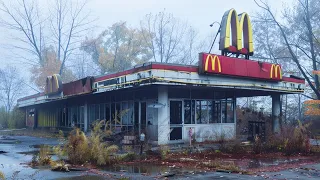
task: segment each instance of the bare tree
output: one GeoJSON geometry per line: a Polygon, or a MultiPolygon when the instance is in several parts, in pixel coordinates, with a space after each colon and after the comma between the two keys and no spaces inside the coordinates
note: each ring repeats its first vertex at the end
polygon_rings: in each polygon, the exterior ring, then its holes
{"type": "Polygon", "coordinates": [[[89,54],[84,51],[80,51],[78,54],[74,55],[72,59],[69,59],[72,61],[73,67],[72,69],[75,77],[78,79],[84,78],[88,76],[93,76],[100,75],[100,70],[98,66],[93,62],[92,58],[89,54]]]}
{"type": "Polygon", "coordinates": [[[80,43],[81,39],[84,35],[84,33],[92,27],[90,26],[94,20],[90,20],[88,17],[90,16],[90,12],[85,12],[85,8],[87,5],[87,1],[77,1],[59,0],[55,0],[54,4],[52,5],[52,9],[50,9],[50,24],[53,36],[52,39],[56,48],[57,53],[57,57],[61,62],[60,71],[59,69],[59,74],[62,75],[66,62],[70,56],[74,51],[80,47],[80,43]]]}
{"type": "Polygon", "coordinates": [[[21,95],[26,94],[23,91],[24,82],[19,73],[15,67],[8,66],[3,69],[0,69],[0,80],[1,78],[0,85],[0,98],[5,107],[5,110],[8,112],[12,110],[17,100],[21,95]]]}
{"type": "Polygon", "coordinates": [[[162,62],[169,63],[167,62],[187,63],[193,61],[187,58],[192,58],[190,56],[185,54],[186,52],[190,54],[190,53],[194,48],[197,33],[192,27],[172,16],[172,14],[168,14],[163,11],[155,15],[151,14],[147,14],[141,22],[141,28],[144,32],[144,37],[145,41],[147,41],[152,52],[154,61],[162,62]],[[184,44],[187,40],[187,45],[184,44]],[[188,59],[188,62],[184,61],[188,59]]]}
{"type": "Polygon", "coordinates": [[[260,17],[260,20],[266,23],[271,24],[276,26],[281,36],[283,46],[290,56],[291,59],[306,80],[309,86],[313,91],[318,100],[320,96],[319,78],[317,73],[311,75],[311,71],[318,71],[319,62],[318,57],[320,44],[316,35],[315,30],[320,28],[318,21],[320,14],[318,10],[320,6],[320,3],[314,0],[299,0],[297,4],[291,12],[287,10],[283,12],[283,17],[282,19],[283,23],[280,23],[272,11],[271,7],[263,0],[255,0],[255,3],[269,15],[266,17],[260,17]],[[304,66],[308,66],[310,64],[310,68],[304,66]]]}
{"type": "Polygon", "coordinates": [[[43,32],[44,26],[42,18],[41,18],[37,2],[33,0],[32,1],[18,0],[15,1],[9,5],[4,2],[5,1],[0,0],[0,11],[4,13],[5,16],[1,17],[0,21],[2,26],[11,30],[15,31],[16,36],[13,38],[18,41],[18,42],[11,46],[14,48],[21,50],[30,54],[36,57],[29,59],[22,55],[18,56],[28,61],[24,62],[34,65],[43,65],[42,50],[44,46],[44,36],[43,32]]]}
{"type": "MultiPolygon", "coordinates": [[[[49,11],[45,9],[40,11],[38,7],[39,0],[14,0],[10,2],[7,2],[0,0],[0,11],[4,13],[5,17],[2,17],[0,25],[3,27],[13,31],[14,39],[18,41],[11,45],[16,50],[22,50],[24,53],[16,53],[25,60],[23,62],[32,65],[32,69],[42,69],[48,66],[46,55],[46,49],[54,47],[54,52],[58,61],[62,63],[55,63],[59,65],[58,70],[51,73],[59,73],[62,77],[70,75],[70,71],[66,67],[66,61],[69,59],[73,52],[80,48],[82,38],[87,30],[92,28],[91,23],[95,20],[90,20],[90,11],[86,12],[87,0],[75,0],[71,1],[67,0],[52,0],[53,3],[48,6],[49,11]],[[47,15],[47,11],[49,12],[49,16],[47,15]]],[[[40,74],[36,74],[37,77],[40,74]]]]}

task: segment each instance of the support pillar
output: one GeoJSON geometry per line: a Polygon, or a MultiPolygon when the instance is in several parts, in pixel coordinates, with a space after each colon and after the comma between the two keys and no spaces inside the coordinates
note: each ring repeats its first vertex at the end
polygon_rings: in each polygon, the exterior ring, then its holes
{"type": "Polygon", "coordinates": [[[272,127],[273,133],[279,133],[280,131],[280,117],[281,119],[280,114],[280,94],[275,94],[271,96],[272,98],[272,127]]]}
{"type": "Polygon", "coordinates": [[[163,144],[167,144],[169,143],[170,131],[169,113],[168,98],[168,88],[163,86],[160,86],[158,89],[158,103],[160,103],[164,105],[163,107],[159,108],[158,109],[158,143],[159,145],[163,144]]]}
{"type": "Polygon", "coordinates": [[[238,114],[236,113],[237,107],[237,99],[235,95],[233,98],[233,112],[234,126],[234,138],[238,137],[237,136],[237,132],[236,134],[237,130],[236,132],[237,126],[237,119],[236,115],[238,114]]]}
{"type": "Polygon", "coordinates": [[[87,132],[88,130],[88,105],[89,104],[85,103],[84,108],[84,132],[87,132]]]}

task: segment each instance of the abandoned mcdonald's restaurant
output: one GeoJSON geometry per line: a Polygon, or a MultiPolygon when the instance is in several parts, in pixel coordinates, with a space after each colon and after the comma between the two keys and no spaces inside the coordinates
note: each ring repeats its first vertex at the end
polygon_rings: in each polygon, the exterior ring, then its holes
{"type": "Polygon", "coordinates": [[[252,29],[249,16],[245,13],[238,15],[233,8],[225,13],[221,21],[219,49],[222,54],[199,53],[199,61],[197,65],[185,65],[151,62],[144,63],[124,71],[93,77],[88,77],[64,84],[58,74],[47,77],[45,91],[40,93],[22,98],[18,100],[18,107],[24,110],[27,126],[31,128],[52,128],[71,129],[76,126],[89,133],[94,121],[105,120],[105,128],[110,128],[114,134],[121,134],[132,133],[139,134],[144,133],[148,142],[158,144],[181,143],[189,140],[190,132],[196,141],[214,140],[216,136],[223,133],[229,138],[235,138],[237,119],[236,111],[237,97],[272,96],[272,131],[279,131],[280,101],[280,95],[303,93],[305,86],[304,79],[293,76],[287,77],[283,76],[281,65],[258,61],[249,59],[254,54],[252,29]]]}

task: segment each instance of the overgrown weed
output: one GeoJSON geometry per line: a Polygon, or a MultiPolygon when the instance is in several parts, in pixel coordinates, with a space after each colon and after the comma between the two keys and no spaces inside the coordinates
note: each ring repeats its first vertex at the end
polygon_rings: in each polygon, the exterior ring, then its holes
{"type": "Polygon", "coordinates": [[[0,171],[0,180],[5,180],[5,176],[3,172],[0,171]]]}
{"type": "Polygon", "coordinates": [[[59,141],[62,143],[58,146],[54,147],[54,151],[58,156],[60,161],[64,161],[64,159],[68,160],[71,164],[83,164],[89,162],[98,165],[104,165],[112,163],[112,161],[116,161],[116,158],[112,158],[113,154],[117,152],[119,148],[115,145],[111,145],[103,142],[103,138],[109,135],[109,131],[102,130],[103,125],[105,125],[105,121],[97,121],[93,123],[93,127],[90,136],[86,136],[84,132],[77,128],[71,131],[66,141],[61,131],[59,134],[59,141]]]}

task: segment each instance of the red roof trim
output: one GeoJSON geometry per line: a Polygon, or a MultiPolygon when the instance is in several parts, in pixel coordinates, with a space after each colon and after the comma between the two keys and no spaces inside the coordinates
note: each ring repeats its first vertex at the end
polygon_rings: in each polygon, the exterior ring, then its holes
{"type": "Polygon", "coordinates": [[[175,65],[159,64],[152,64],[152,69],[162,69],[166,70],[179,71],[194,72],[198,72],[198,67],[194,66],[181,66],[175,65]]]}
{"type": "MultiPolygon", "coordinates": [[[[102,81],[108,79],[114,78],[134,73],[151,69],[161,69],[166,70],[179,71],[192,72],[197,73],[199,70],[200,69],[196,66],[189,66],[164,64],[157,63],[153,63],[151,64],[131,69],[125,71],[112,74],[103,76],[98,78],[95,78],[95,82],[102,81]]],[[[283,77],[283,81],[291,82],[296,83],[305,84],[305,80],[298,79],[287,77],[283,77]]]]}
{"type": "Polygon", "coordinates": [[[108,79],[117,77],[126,75],[141,71],[151,69],[151,65],[145,65],[147,66],[143,66],[135,68],[134,68],[120,72],[119,72],[112,74],[106,75],[101,77],[95,78],[94,82],[95,80],[95,82],[102,81],[108,79]]]}
{"type": "Polygon", "coordinates": [[[292,82],[296,83],[305,84],[305,80],[293,78],[287,77],[283,77],[283,81],[292,82]]]}
{"type": "Polygon", "coordinates": [[[36,98],[44,95],[46,94],[43,92],[41,93],[39,93],[24,97],[17,100],[17,102],[30,99],[32,98],[36,98]]]}

